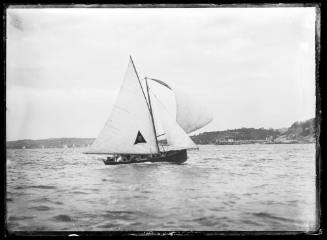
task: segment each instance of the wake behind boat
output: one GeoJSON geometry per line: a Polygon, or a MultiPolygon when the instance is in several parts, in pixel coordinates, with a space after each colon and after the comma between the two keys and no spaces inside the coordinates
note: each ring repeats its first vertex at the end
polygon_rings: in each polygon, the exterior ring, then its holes
{"type": "Polygon", "coordinates": [[[130,61],[121,87],[115,104],[112,110],[111,114],[104,127],[86,154],[99,154],[112,155],[103,160],[106,165],[111,165],[150,162],[161,162],[182,163],[187,160],[187,149],[197,149],[196,145],[187,134],[196,130],[208,124],[212,119],[200,105],[200,107],[185,98],[185,93],[181,93],[177,88],[173,88],[161,80],[144,77],[146,88],[145,92],[131,57],[130,61]],[[165,106],[151,90],[148,84],[148,80],[159,84],[169,91],[173,91],[176,102],[176,118],[172,117],[165,106]],[[158,134],[156,127],[159,123],[162,127],[165,133],[158,134]],[[164,136],[168,145],[164,145],[159,142],[158,138],[164,136]]]}

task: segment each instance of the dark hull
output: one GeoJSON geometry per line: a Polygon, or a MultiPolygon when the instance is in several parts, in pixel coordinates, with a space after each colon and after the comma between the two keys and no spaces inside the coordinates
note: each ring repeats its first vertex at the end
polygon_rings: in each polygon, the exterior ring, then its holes
{"type": "Polygon", "coordinates": [[[102,161],[106,164],[104,165],[117,165],[126,164],[137,163],[154,162],[152,163],[161,162],[167,162],[179,164],[185,162],[187,159],[187,152],[184,148],[183,150],[179,150],[169,151],[165,152],[153,157],[148,157],[136,160],[132,160],[127,162],[116,162],[113,160],[112,159],[108,160],[104,160],[102,161]]]}

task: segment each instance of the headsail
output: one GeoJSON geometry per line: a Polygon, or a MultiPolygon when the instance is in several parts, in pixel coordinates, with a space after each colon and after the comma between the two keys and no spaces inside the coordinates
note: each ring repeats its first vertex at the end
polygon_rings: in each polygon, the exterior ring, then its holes
{"type": "Polygon", "coordinates": [[[155,134],[153,130],[153,125],[147,102],[132,61],[130,60],[119,94],[110,116],[101,132],[87,153],[119,153],[142,154],[149,154],[158,153],[158,148],[156,142],[155,134]]]}
{"type": "Polygon", "coordinates": [[[213,120],[213,118],[206,109],[206,107],[201,105],[185,92],[174,86],[173,88],[166,83],[158,79],[148,78],[164,86],[173,91],[175,96],[176,104],[176,120],[179,125],[183,128],[186,133],[190,133],[205,126],[213,120]]]}
{"type": "Polygon", "coordinates": [[[165,106],[159,101],[157,97],[154,97],[155,101],[152,101],[155,103],[154,112],[158,114],[160,118],[162,127],[165,131],[165,135],[169,146],[173,149],[196,149],[197,147],[196,145],[191,139],[178,124],[176,121],[165,108],[165,106]]]}

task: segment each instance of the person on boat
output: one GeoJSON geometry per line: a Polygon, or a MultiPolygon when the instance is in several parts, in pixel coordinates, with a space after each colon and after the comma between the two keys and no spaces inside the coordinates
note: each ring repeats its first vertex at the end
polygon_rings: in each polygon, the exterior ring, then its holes
{"type": "Polygon", "coordinates": [[[127,155],[122,154],[118,155],[118,157],[116,158],[116,162],[128,162],[130,158],[130,155],[127,155]]]}
{"type": "Polygon", "coordinates": [[[131,155],[127,155],[127,161],[134,162],[132,161],[137,161],[138,159],[137,160],[137,155],[135,154],[129,154],[131,155]]]}
{"type": "Polygon", "coordinates": [[[118,154],[115,158],[116,162],[130,162],[134,160],[135,160],[136,155],[132,155],[128,154],[127,155],[121,154],[119,156],[118,154]]]}
{"type": "Polygon", "coordinates": [[[123,162],[123,158],[122,155],[118,155],[115,159],[116,159],[116,162],[123,162]]]}

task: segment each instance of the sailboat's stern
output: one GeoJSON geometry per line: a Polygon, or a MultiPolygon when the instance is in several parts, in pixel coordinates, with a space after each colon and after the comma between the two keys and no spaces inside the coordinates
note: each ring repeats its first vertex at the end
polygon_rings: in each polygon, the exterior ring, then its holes
{"type": "Polygon", "coordinates": [[[187,159],[187,150],[185,149],[181,149],[183,150],[174,150],[166,152],[164,157],[163,158],[165,162],[177,163],[179,164],[185,162],[187,159]]]}

